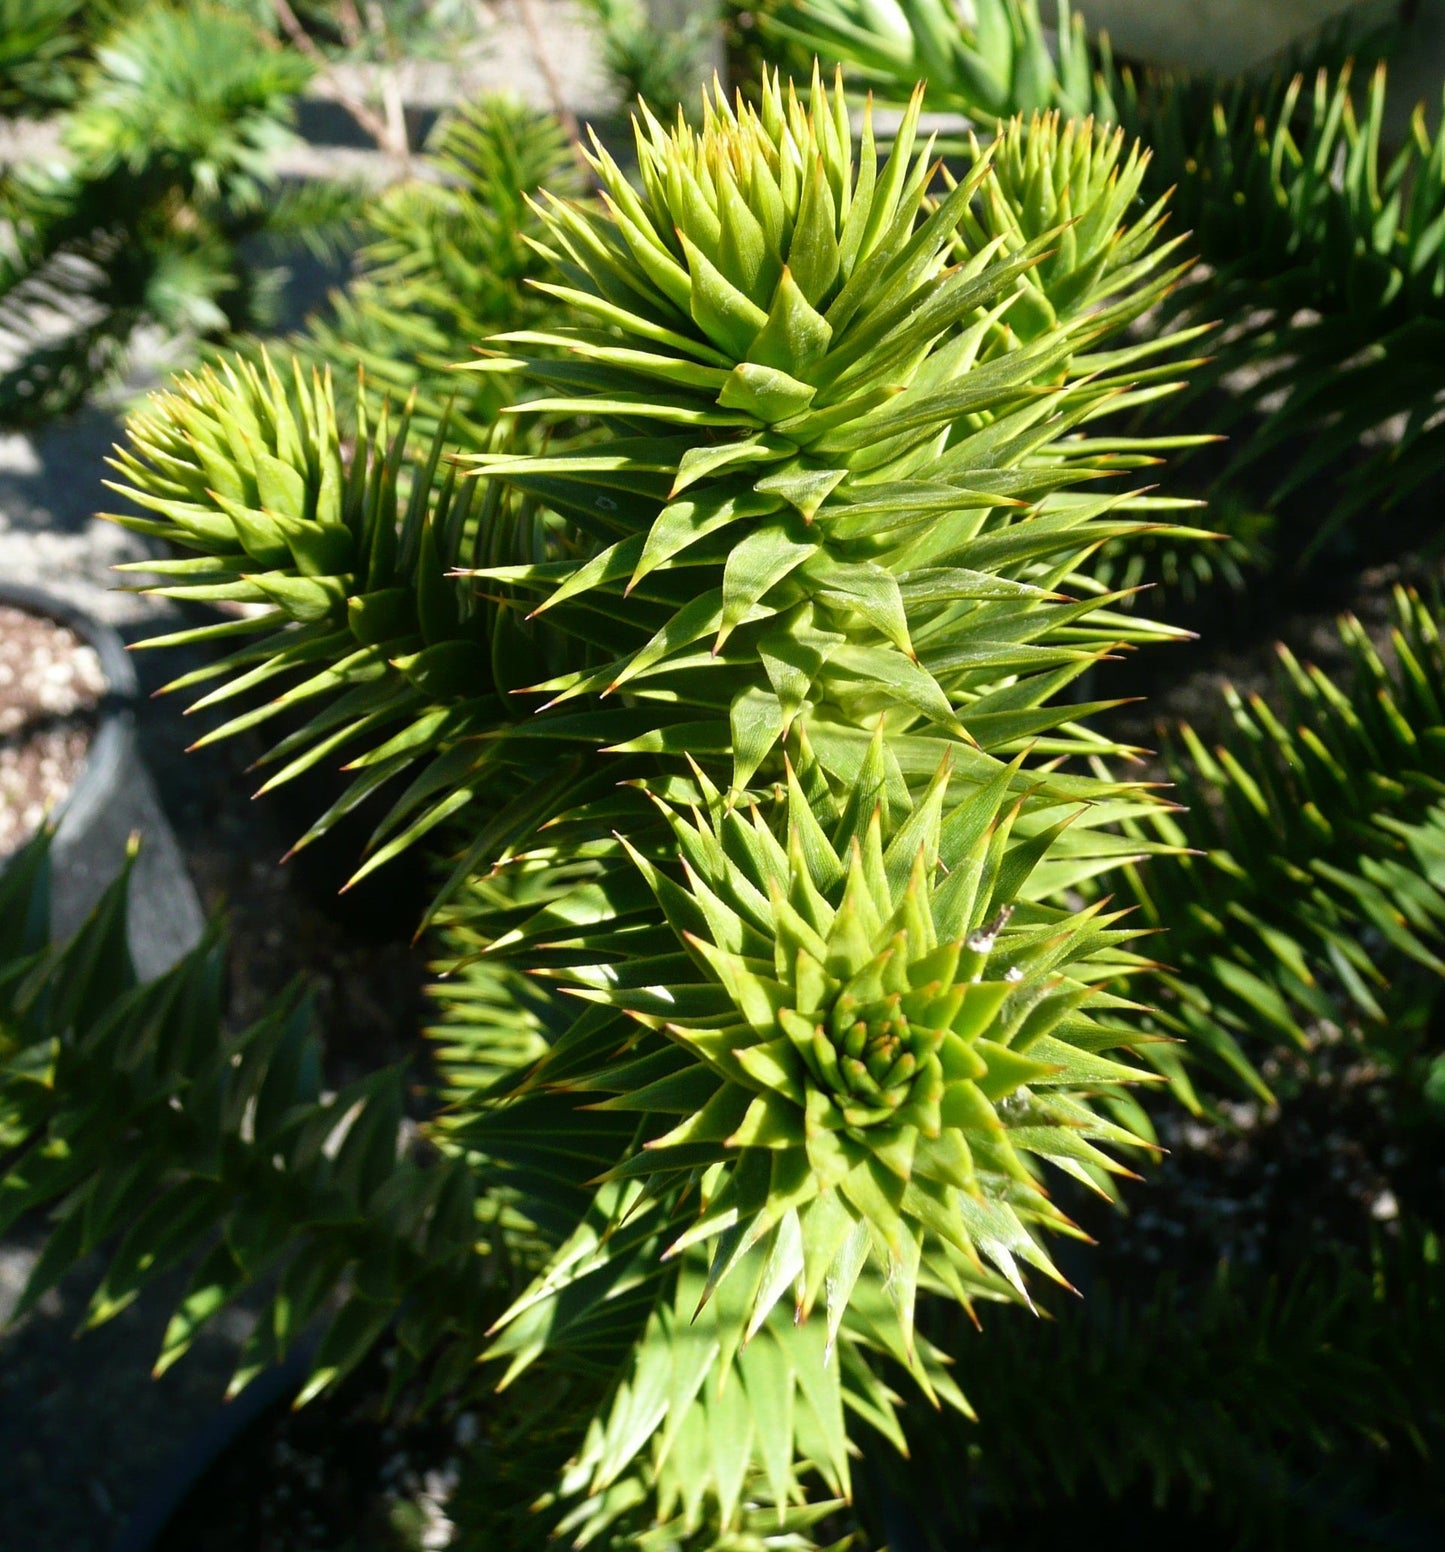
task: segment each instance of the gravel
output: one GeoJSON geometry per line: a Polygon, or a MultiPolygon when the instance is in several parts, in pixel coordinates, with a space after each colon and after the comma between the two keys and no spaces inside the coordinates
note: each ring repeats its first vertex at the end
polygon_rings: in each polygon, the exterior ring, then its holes
{"type": "Polygon", "coordinates": [[[0,604],[0,857],[20,844],[66,796],[80,772],[95,729],[97,708],[107,686],[97,652],[68,628],[46,617],[0,604]]]}

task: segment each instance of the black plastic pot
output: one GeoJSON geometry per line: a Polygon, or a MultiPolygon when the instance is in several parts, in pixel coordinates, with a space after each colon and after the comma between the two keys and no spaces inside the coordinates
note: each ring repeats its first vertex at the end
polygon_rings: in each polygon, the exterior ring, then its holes
{"type": "Polygon", "coordinates": [[[192,1431],[169,1465],[153,1478],[111,1552],[250,1552],[273,1543],[282,1527],[301,1528],[305,1545],[336,1547],[390,1545],[399,1468],[405,1477],[438,1466],[456,1454],[457,1440],[453,1422],[439,1411],[408,1418],[384,1414],[382,1404],[392,1379],[384,1342],[335,1388],[297,1412],[291,1404],[314,1365],[325,1322],[323,1318],[283,1364],[260,1375],[237,1400],[217,1408],[201,1428],[192,1431]]]}
{"type": "Polygon", "coordinates": [[[177,1449],[177,1454],[148,1485],[137,1508],[114,1543],[112,1552],[150,1552],[159,1545],[176,1516],[217,1462],[272,1412],[289,1404],[306,1379],[314,1360],[318,1340],[314,1337],[291,1352],[286,1361],[262,1373],[234,1401],[220,1406],[207,1422],[177,1449]]]}
{"type": "Polygon", "coordinates": [[[133,883],[130,946],[137,971],[144,979],[164,971],[197,940],[204,924],[200,905],[140,755],[136,734],[137,676],[118,632],[76,603],[37,588],[0,582],[0,603],[53,619],[73,631],[97,652],[107,687],[99,709],[99,723],[82,771],[54,816],[57,826],[52,855],[52,932],[57,939],[67,937],[79,926],[123,864],[132,834],[140,834],[143,844],[133,883]]]}

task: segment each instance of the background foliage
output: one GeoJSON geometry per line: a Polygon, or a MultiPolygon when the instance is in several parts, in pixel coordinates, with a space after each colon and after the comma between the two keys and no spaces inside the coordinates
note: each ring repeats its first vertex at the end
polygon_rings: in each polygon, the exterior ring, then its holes
{"type": "Polygon", "coordinates": [[[313,71],[308,60],[274,43],[241,11],[204,0],[183,3],[30,7],[27,53],[15,62],[8,92],[11,112],[53,111],[58,148],[8,167],[0,181],[0,216],[5,233],[0,260],[0,325],[12,339],[13,363],[0,380],[0,419],[26,425],[72,409],[102,381],[122,368],[135,331],[146,326],[178,340],[206,338],[252,326],[268,317],[279,276],[258,259],[254,238],[320,231],[350,210],[350,197],[324,186],[278,197],[272,158],[290,138],[294,101],[313,71]]]}

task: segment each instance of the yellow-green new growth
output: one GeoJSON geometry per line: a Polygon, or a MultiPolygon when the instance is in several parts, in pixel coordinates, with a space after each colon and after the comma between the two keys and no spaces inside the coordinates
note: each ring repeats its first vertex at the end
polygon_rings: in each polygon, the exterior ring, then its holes
{"type": "MultiPolygon", "coordinates": [[[[601,147],[595,156],[606,212],[553,200],[542,214],[559,280],[548,288],[576,310],[573,328],[503,334],[480,370],[522,373],[550,391],[514,406],[519,414],[586,415],[608,434],[537,456],[478,455],[479,471],[550,505],[575,527],[579,541],[556,561],[477,573],[539,594],[538,614],[578,599],[601,621],[596,665],[529,686],[557,703],[626,691],[658,724],[620,747],[640,753],[731,755],[733,786],[780,774],[775,749],[796,722],[854,729],[887,703],[891,733],[933,729],[992,751],[1020,735],[1040,737],[1068,719],[1039,705],[1060,686],[1044,672],[1070,660],[1069,678],[1118,640],[1102,599],[1067,616],[1057,588],[1102,540],[1141,526],[1110,515],[1120,496],[1044,505],[1066,488],[1123,465],[1069,435],[1122,391],[1139,348],[1072,366],[1087,344],[1121,325],[1118,309],[1092,314],[1087,269],[1066,306],[997,353],[994,343],[1014,307],[1039,294],[1023,284],[1058,232],[968,234],[969,208],[989,183],[991,153],[979,151],[967,178],[933,201],[931,146],[916,147],[919,100],[908,107],[888,159],[880,161],[867,113],[855,157],[844,96],[815,75],[807,101],[769,76],[760,108],[710,99],[702,129],[665,129],[644,109],[636,128],[641,187],[636,191],[601,147]],[[989,620],[998,609],[1029,622],[999,653],[989,620]],[[1000,667],[1027,666],[999,705],[1000,667]]],[[[1080,220],[1113,234],[1133,169],[1111,182],[1118,142],[1099,147],[1080,220]]],[[[1169,281],[1146,261],[1134,274],[1141,303],[1169,281]]],[[[1058,141],[1057,122],[1036,131],[1058,141]]]]}
{"type": "MultiPolygon", "coordinates": [[[[794,420],[841,374],[842,362],[827,359],[877,279],[868,262],[897,253],[900,231],[909,233],[930,174],[931,143],[914,155],[918,102],[905,117],[893,154],[880,170],[869,117],[857,162],[841,83],[830,94],[816,74],[806,104],[775,75],[765,77],[760,107],[729,103],[719,87],[707,98],[700,132],[680,120],[669,132],[643,104],[636,138],[641,190],[635,190],[599,141],[592,158],[615,229],[610,242],[627,294],[612,298],[619,307],[680,312],[694,327],[687,339],[641,328],[642,339],[684,351],[699,363],[689,372],[660,355],[627,363],[681,388],[705,390],[720,408],[738,410],[768,425],[794,420]]],[[[597,250],[583,233],[575,209],[552,199],[543,215],[562,254],[578,259],[594,282],[604,278],[586,262],[597,250]]],[[[591,294],[553,287],[565,299],[629,333],[639,319],[619,317],[591,294]]],[[[914,282],[927,282],[945,266],[937,248],[922,256],[914,282]]]]}
{"type": "Polygon", "coordinates": [[[767,1253],[751,1262],[750,1331],[790,1286],[801,1318],[825,1292],[833,1331],[870,1256],[885,1277],[907,1342],[919,1283],[969,1298],[1009,1291],[1026,1300],[1019,1261],[1057,1277],[1035,1231],[1072,1229],[1040,1185],[1035,1161],[1048,1160],[1098,1188],[1120,1167],[1097,1144],[1141,1141],[1093,1111],[1090,1095],[1149,1077],[1099,1053],[1124,1042],[1095,1023],[1094,1009],[1132,1006],[1098,987],[1122,968],[1121,946],[1133,935],[1096,910],[1072,916],[1031,899],[1030,877],[1070,819],[1034,836],[1016,836],[1008,773],[944,817],[945,767],[916,808],[889,821],[881,742],[869,765],[845,810],[827,826],[828,803],[791,774],[782,838],[756,811],[747,817],[707,787],[710,813],[665,810],[681,857],[681,882],[634,853],[688,958],[648,960],[646,977],[599,967],[585,993],[667,1036],[671,1050],[641,1047],[588,1082],[611,1095],[602,1108],[647,1113],[652,1137],[615,1173],[663,1188],[693,1177],[700,1192],[668,1254],[710,1242],[709,1292],[760,1244],[767,1253]]]}

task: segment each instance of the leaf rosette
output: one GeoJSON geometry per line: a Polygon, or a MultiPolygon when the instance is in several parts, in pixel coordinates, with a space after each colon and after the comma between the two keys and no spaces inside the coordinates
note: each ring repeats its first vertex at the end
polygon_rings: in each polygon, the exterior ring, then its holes
{"type": "Polygon", "coordinates": [[[605,209],[552,199],[539,211],[556,280],[543,284],[577,319],[566,327],[499,334],[476,370],[519,376],[542,389],[511,412],[587,423],[603,434],[520,455],[482,452],[466,460],[482,474],[550,507],[577,531],[579,543],[543,564],[479,568],[475,575],[538,594],[537,615],[568,605],[585,610],[599,648],[594,665],[528,686],[555,704],[621,695],[655,722],[619,750],[731,759],[733,787],[780,777],[779,746],[800,719],[834,778],[851,779],[819,726],[856,727],[886,702],[896,734],[914,727],[995,751],[1019,729],[1036,738],[1069,720],[1038,704],[1120,639],[1107,597],[1072,605],[1059,589],[1102,541],[1146,527],[1120,508],[1127,495],[1068,496],[1071,487],[1146,461],[1074,434],[1136,382],[1142,346],[1099,355],[1089,349],[1169,284],[1165,246],[1146,254],[1159,222],[1157,209],[1115,241],[1137,179],[1117,137],[1066,136],[1053,119],[1027,133],[1060,146],[1061,169],[1088,164],[1079,210],[1057,199],[1043,207],[1059,220],[1030,233],[987,216],[993,151],[976,148],[966,175],[935,197],[932,143],[919,144],[917,95],[882,157],[866,112],[856,153],[845,96],[815,77],[807,94],[768,77],[758,106],[710,99],[701,129],[665,128],[643,107],[637,126],[638,189],[599,145],[593,159],[605,209]],[[1042,315],[1026,278],[1060,241],[1068,247],[1069,296],[1042,315]],[[1006,614],[1011,646],[1002,651],[992,622],[1006,614]],[[1026,331],[1008,326],[1015,308],[1032,308],[1026,331]],[[1000,673],[1022,673],[1000,705],[1000,673]]]}
{"type": "MultiPolygon", "coordinates": [[[[1099,1189],[1124,1168],[1100,1145],[1140,1146],[1145,1140],[1098,1111],[1093,1100],[1149,1076],[1102,1053],[1127,1038],[1095,1022],[1095,1011],[1133,1006],[1100,986],[1124,969],[1131,932],[1098,907],[1070,915],[1033,897],[1032,873],[1073,814],[1037,834],[1015,834],[1020,805],[1009,793],[1010,770],[944,818],[945,765],[917,806],[890,809],[880,739],[842,811],[791,770],[782,838],[757,808],[745,815],[699,777],[708,803],[688,815],[660,803],[675,838],[681,878],[633,852],[683,950],[595,967],[582,995],[627,1012],[666,1040],[634,1047],[584,1085],[608,1093],[599,1108],[647,1113],[650,1138],[613,1173],[665,1193],[695,1180],[697,1210],[675,1197],[688,1221],[667,1252],[710,1244],[708,1292],[745,1261],[754,1282],[748,1323],[753,1331],[790,1286],[801,1318],[825,1290],[832,1331],[870,1259],[881,1269],[908,1340],[919,1282],[962,1298],[1026,1296],[1020,1262],[1062,1281],[1037,1237],[1040,1230],[1078,1232],[1043,1189],[1038,1165],[1049,1161],[1099,1189]]],[[[560,1073],[574,1060],[566,1038],[552,1053],[560,1073]]]]}

